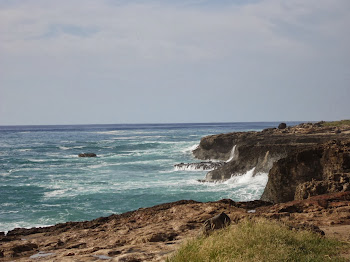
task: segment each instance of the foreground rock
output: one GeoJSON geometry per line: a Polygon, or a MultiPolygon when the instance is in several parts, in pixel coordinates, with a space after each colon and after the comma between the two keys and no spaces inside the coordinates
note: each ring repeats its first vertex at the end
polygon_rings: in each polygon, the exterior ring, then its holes
{"type": "Polygon", "coordinates": [[[198,236],[205,221],[224,212],[230,218],[232,225],[242,219],[252,217],[262,217],[281,220],[295,228],[314,228],[318,227],[329,236],[336,236],[339,240],[350,241],[349,231],[350,227],[350,192],[344,192],[313,197],[309,199],[272,205],[265,201],[236,202],[227,199],[215,202],[201,203],[194,201],[180,201],[137,210],[119,215],[112,215],[108,217],[102,217],[92,221],[80,222],[69,222],[46,228],[18,229],[9,232],[7,236],[0,236],[0,250],[3,255],[2,261],[32,261],[36,259],[40,261],[95,261],[99,259],[107,259],[113,261],[163,261],[186,239],[198,236]]]}

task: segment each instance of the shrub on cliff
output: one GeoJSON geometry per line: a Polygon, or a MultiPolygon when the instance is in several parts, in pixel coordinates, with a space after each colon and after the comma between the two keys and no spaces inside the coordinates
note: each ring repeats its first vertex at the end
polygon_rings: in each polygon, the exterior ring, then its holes
{"type": "Polygon", "coordinates": [[[231,226],[225,229],[217,231],[208,237],[202,237],[190,241],[185,244],[172,256],[166,261],[171,262],[187,261],[200,261],[347,261],[338,256],[339,250],[349,248],[350,245],[324,238],[314,233],[307,231],[292,231],[285,226],[277,222],[258,219],[260,220],[248,220],[241,222],[235,226],[231,226]]]}

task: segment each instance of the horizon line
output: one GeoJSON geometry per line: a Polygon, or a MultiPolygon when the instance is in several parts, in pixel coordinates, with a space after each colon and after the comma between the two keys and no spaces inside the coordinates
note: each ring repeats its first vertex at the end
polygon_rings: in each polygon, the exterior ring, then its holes
{"type": "Polygon", "coordinates": [[[338,120],[276,120],[274,121],[236,121],[231,122],[231,121],[209,122],[166,122],[160,123],[162,122],[144,123],[93,123],[95,124],[90,123],[86,123],[82,124],[83,123],[75,124],[14,124],[6,125],[0,124],[0,127],[8,127],[33,126],[31,127],[38,126],[88,126],[109,125],[162,125],[191,124],[219,124],[240,123],[268,123],[297,122],[306,123],[310,122],[329,121],[340,121],[338,120]]]}

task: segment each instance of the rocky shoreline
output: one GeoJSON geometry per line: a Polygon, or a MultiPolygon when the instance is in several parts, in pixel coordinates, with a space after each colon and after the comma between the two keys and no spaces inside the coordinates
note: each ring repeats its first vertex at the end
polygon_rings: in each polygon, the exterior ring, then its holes
{"type": "MultiPolygon", "coordinates": [[[[5,234],[0,232],[0,261],[96,261],[100,260],[119,261],[164,261],[184,240],[199,235],[204,221],[223,212],[229,216],[233,225],[242,219],[254,217],[261,217],[280,220],[294,228],[303,228],[325,233],[326,237],[332,237],[349,242],[350,220],[350,125],[326,126],[321,122],[304,124],[293,127],[282,127],[274,129],[267,129],[260,132],[240,132],[203,137],[199,146],[193,153],[199,159],[204,160],[215,159],[221,162],[207,162],[197,163],[203,170],[214,169],[207,174],[205,181],[213,181],[229,179],[233,175],[240,175],[255,167],[254,173],[269,172],[269,179],[261,200],[245,202],[237,202],[227,199],[214,202],[202,203],[190,200],[184,200],[111,216],[83,222],[68,222],[45,228],[15,229],[5,234]]],[[[197,168],[190,164],[180,163],[178,168],[197,168]]]]}
{"type": "Polygon", "coordinates": [[[231,157],[232,159],[221,166],[207,173],[205,180],[209,182],[226,180],[234,176],[241,175],[254,168],[254,174],[262,172],[269,175],[268,183],[262,196],[262,200],[278,203],[300,199],[304,199],[310,196],[328,193],[350,191],[350,125],[330,126],[323,126],[323,122],[318,123],[308,123],[282,129],[272,128],[257,132],[239,132],[209,136],[202,138],[199,145],[193,152],[195,157],[203,160],[208,159],[218,159],[224,161],[231,157]],[[232,157],[232,148],[236,148],[233,159],[232,157]]]}

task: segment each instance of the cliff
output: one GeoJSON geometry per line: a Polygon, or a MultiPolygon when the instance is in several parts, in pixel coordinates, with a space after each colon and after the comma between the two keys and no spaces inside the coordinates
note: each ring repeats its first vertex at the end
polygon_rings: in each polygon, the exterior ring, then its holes
{"type": "Polygon", "coordinates": [[[272,128],[257,132],[239,132],[209,136],[202,138],[198,147],[193,152],[194,156],[200,159],[216,159],[230,161],[207,173],[205,181],[217,181],[229,179],[233,176],[243,174],[254,168],[254,174],[262,172],[269,173],[268,183],[262,196],[262,200],[269,201],[276,203],[290,201],[296,199],[302,199],[319,194],[346,191],[350,190],[349,182],[350,162],[349,148],[350,140],[350,126],[341,124],[337,126],[326,125],[324,122],[314,123],[308,123],[282,129],[272,128]]]}

